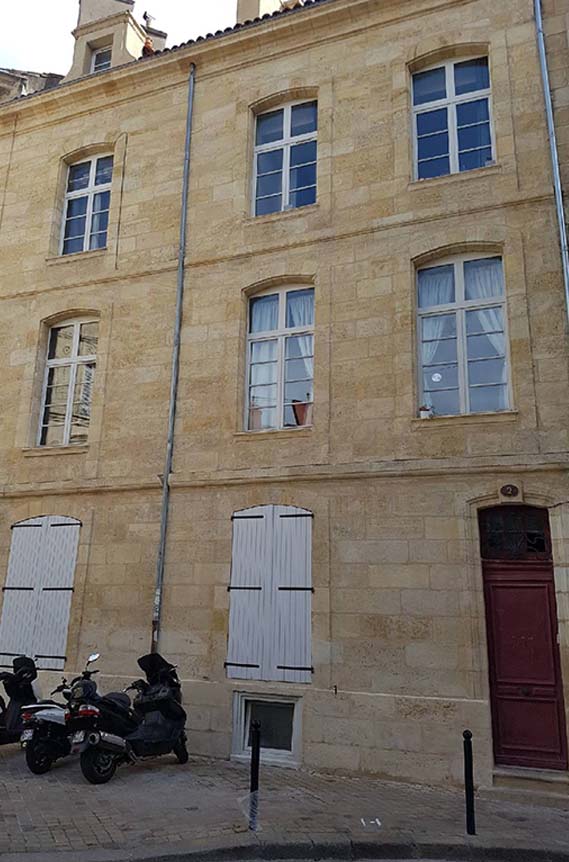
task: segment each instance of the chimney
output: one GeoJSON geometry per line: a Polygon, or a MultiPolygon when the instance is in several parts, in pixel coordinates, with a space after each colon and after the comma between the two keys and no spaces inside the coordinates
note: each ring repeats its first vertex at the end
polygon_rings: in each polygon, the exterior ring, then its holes
{"type": "Polygon", "coordinates": [[[237,23],[242,23],[247,20],[252,20],[265,14],[271,14],[282,9],[296,5],[299,0],[238,0],[237,9],[237,23]]]}

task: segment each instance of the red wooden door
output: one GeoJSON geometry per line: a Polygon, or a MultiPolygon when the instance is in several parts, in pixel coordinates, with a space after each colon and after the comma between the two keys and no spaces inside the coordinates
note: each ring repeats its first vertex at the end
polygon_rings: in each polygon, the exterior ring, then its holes
{"type": "Polygon", "coordinates": [[[506,506],[482,511],[480,515],[481,539],[489,653],[490,686],[495,760],[497,764],[563,770],[568,767],[565,713],[557,632],[557,610],[547,510],[520,506],[506,506]]]}

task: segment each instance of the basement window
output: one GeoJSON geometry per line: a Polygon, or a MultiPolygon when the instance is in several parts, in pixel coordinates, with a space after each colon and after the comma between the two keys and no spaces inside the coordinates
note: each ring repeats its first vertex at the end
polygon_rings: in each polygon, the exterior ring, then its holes
{"type": "Polygon", "coordinates": [[[236,693],[234,729],[233,759],[247,761],[251,758],[252,726],[254,721],[259,721],[261,725],[261,758],[263,762],[288,766],[298,766],[300,762],[300,743],[301,709],[299,698],[282,698],[278,696],[236,693]]]}

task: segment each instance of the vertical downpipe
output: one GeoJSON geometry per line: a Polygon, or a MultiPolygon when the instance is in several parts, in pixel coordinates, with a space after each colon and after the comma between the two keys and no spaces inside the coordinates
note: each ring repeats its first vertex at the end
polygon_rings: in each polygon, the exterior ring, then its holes
{"type": "Polygon", "coordinates": [[[560,171],[557,138],[555,128],[554,117],[544,33],[541,0],[534,0],[535,17],[538,47],[544,93],[548,131],[552,164],[557,216],[560,238],[566,304],[567,316],[569,321],[569,251],[566,220],[564,206],[562,185],[560,171]]]}
{"type": "Polygon", "coordinates": [[[190,172],[192,127],[195,86],[196,66],[192,62],[189,76],[182,194],[177,279],[177,291],[172,360],[166,455],[164,473],[162,480],[162,499],[159,546],[157,562],[155,592],[153,610],[151,652],[157,652],[159,645],[163,596],[164,572],[169,515],[170,489],[170,479],[173,463],[175,428],[179,374],[181,335],[185,281],[185,268],[184,264],[187,245],[187,216],[190,172]]]}

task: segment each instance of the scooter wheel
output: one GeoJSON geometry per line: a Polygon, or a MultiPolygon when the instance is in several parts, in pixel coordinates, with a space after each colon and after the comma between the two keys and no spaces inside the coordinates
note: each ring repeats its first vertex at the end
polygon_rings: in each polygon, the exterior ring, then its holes
{"type": "Polygon", "coordinates": [[[51,769],[52,761],[44,744],[42,743],[31,744],[25,747],[25,757],[27,766],[32,773],[38,775],[45,774],[51,769]]]}
{"type": "Polygon", "coordinates": [[[186,743],[186,738],[184,733],[179,739],[174,747],[173,751],[177,758],[180,764],[186,764],[189,759],[189,754],[187,750],[186,743]]]}
{"type": "Polygon", "coordinates": [[[97,785],[106,783],[111,780],[115,773],[117,765],[116,757],[112,753],[93,747],[86,749],[81,755],[80,760],[81,769],[85,778],[91,783],[97,785]]]}

